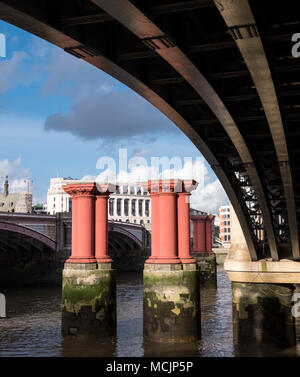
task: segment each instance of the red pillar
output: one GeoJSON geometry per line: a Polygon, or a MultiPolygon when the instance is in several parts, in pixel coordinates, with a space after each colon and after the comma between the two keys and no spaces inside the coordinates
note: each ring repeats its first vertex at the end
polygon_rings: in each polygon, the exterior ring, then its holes
{"type": "Polygon", "coordinates": [[[67,185],[62,188],[72,196],[72,253],[70,258],[65,262],[70,263],[96,263],[95,254],[95,241],[94,232],[95,210],[95,184],[91,183],[79,183],[81,184],[67,185]],[[73,201],[74,199],[75,206],[73,210],[73,201]]]}
{"type": "Polygon", "coordinates": [[[74,197],[72,197],[72,243],[71,254],[71,258],[75,258],[78,257],[77,244],[77,235],[78,231],[77,229],[78,209],[78,201],[76,196],[74,197]]]}
{"type": "Polygon", "coordinates": [[[191,216],[191,217],[193,224],[193,252],[196,253],[206,253],[206,221],[207,215],[193,215],[195,216],[191,216]]]}
{"type": "Polygon", "coordinates": [[[156,263],[179,263],[180,261],[178,257],[177,234],[177,226],[176,197],[176,193],[172,192],[161,192],[159,195],[159,219],[160,231],[159,254],[156,260],[156,263]]]}
{"type": "Polygon", "coordinates": [[[208,215],[206,221],[206,252],[209,253],[213,253],[212,248],[212,222],[214,218],[214,216],[212,215],[208,215]]]}
{"type": "Polygon", "coordinates": [[[100,193],[99,192],[96,194],[95,209],[95,257],[98,263],[111,263],[112,261],[108,254],[108,204],[109,196],[108,192],[100,193]]]}
{"type": "Polygon", "coordinates": [[[148,263],[153,263],[153,262],[159,254],[160,243],[159,238],[159,234],[160,230],[159,225],[159,194],[155,192],[151,192],[150,194],[151,198],[151,254],[150,258],[145,262],[148,263]]]}
{"type": "Polygon", "coordinates": [[[194,263],[195,259],[191,257],[190,252],[190,206],[189,201],[190,193],[183,192],[178,194],[177,201],[177,213],[178,235],[178,255],[182,263],[194,263]]]}
{"type": "Polygon", "coordinates": [[[145,263],[194,263],[195,261],[190,255],[190,232],[189,209],[189,200],[187,200],[190,193],[187,192],[187,186],[195,188],[196,181],[182,181],[181,180],[161,180],[149,181],[142,186],[150,192],[151,198],[151,222],[152,226],[151,239],[151,256],[145,263]]]}

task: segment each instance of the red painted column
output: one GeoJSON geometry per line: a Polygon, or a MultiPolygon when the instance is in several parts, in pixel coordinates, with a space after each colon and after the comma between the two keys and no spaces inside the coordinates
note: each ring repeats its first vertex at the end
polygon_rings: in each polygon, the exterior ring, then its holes
{"type": "Polygon", "coordinates": [[[180,263],[178,256],[177,222],[177,195],[174,189],[179,180],[153,180],[142,184],[142,186],[147,188],[151,195],[151,256],[145,263],[180,263]]]}
{"type": "Polygon", "coordinates": [[[160,244],[159,254],[156,259],[156,263],[180,263],[178,256],[177,233],[177,213],[176,209],[177,199],[177,194],[173,192],[160,192],[159,197],[159,215],[160,235],[159,246],[160,244]]]}
{"type": "Polygon", "coordinates": [[[178,243],[178,255],[182,263],[194,263],[195,259],[191,257],[190,252],[190,206],[189,201],[190,193],[183,192],[178,194],[177,201],[177,209],[178,243]]]}
{"type": "Polygon", "coordinates": [[[109,263],[113,261],[108,254],[108,215],[107,217],[108,209],[108,205],[109,195],[106,193],[96,193],[95,210],[95,257],[98,263],[109,263]]]}
{"type": "Polygon", "coordinates": [[[206,253],[206,220],[207,216],[205,215],[193,215],[195,216],[191,216],[191,218],[193,222],[193,252],[196,253],[206,253]]]}
{"type": "Polygon", "coordinates": [[[214,218],[214,216],[212,215],[208,215],[207,217],[205,227],[206,225],[206,252],[209,253],[213,253],[212,248],[212,222],[214,218]]]}
{"type": "MultiPolygon", "coordinates": [[[[72,201],[75,197],[75,209],[72,215],[72,256],[66,261],[69,263],[96,263],[95,254],[95,236],[94,232],[95,218],[95,184],[91,183],[79,183],[77,184],[63,186],[64,190],[72,196],[72,201]]],[[[73,209],[73,202],[72,207],[73,209]]]]}
{"type": "Polygon", "coordinates": [[[151,255],[146,262],[147,263],[153,263],[159,254],[160,245],[159,232],[160,234],[159,219],[159,193],[155,192],[151,192],[150,194],[151,198],[151,255]]]}
{"type": "MultiPolygon", "coordinates": [[[[78,254],[77,247],[77,235],[78,231],[77,228],[78,208],[78,201],[76,196],[75,196],[73,197],[72,198],[72,241],[71,258],[76,258],[78,254]]],[[[68,262],[69,260],[65,261],[68,262]]]]}

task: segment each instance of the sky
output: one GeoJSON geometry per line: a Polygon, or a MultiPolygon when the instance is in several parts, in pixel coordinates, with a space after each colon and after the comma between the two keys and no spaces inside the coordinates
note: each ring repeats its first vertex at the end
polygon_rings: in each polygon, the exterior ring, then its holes
{"type": "Polygon", "coordinates": [[[0,193],[3,186],[5,175],[9,175],[10,191],[17,192],[26,190],[25,179],[30,179],[34,203],[46,201],[50,178],[57,177],[70,177],[80,179],[93,179],[110,175],[111,169],[101,162],[113,159],[116,163],[118,180],[126,178],[133,181],[143,173],[151,171],[150,163],[156,158],[175,158],[177,164],[170,169],[156,169],[157,174],[176,174],[180,177],[200,179],[200,185],[192,194],[191,207],[205,211],[217,212],[220,205],[228,204],[228,198],[215,175],[196,147],[192,143],[171,121],[140,96],[119,82],[98,69],[39,38],[0,20],[0,33],[6,37],[6,56],[0,58],[0,193]],[[119,156],[124,154],[125,149],[128,161],[140,162],[139,167],[125,167],[119,166],[119,156]]]}

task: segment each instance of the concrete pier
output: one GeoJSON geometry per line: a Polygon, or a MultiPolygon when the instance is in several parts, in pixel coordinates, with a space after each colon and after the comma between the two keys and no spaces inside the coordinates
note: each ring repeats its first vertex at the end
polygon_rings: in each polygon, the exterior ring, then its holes
{"type": "Polygon", "coordinates": [[[116,328],[116,290],[115,271],[111,269],[111,263],[91,264],[76,264],[66,263],[63,273],[62,315],[62,331],[63,335],[75,335],[90,334],[102,336],[110,336],[115,334],[116,328]]]}
{"type": "Polygon", "coordinates": [[[246,343],[248,348],[265,347],[290,347],[294,346],[296,341],[295,330],[295,322],[292,313],[292,303],[293,285],[273,284],[245,283],[232,282],[233,311],[233,327],[234,343],[240,346],[246,343]]]}
{"type": "Polygon", "coordinates": [[[268,347],[272,349],[278,347],[294,347],[296,339],[296,332],[295,319],[293,315],[293,295],[295,291],[295,284],[300,283],[300,266],[299,262],[287,260],[274,261],[270,258],[252,261],[245,239],[233,209],[231,208],[232,242],[226,259],[224,263],[224,267],[232,284],[233,326],[234,343],[242,353],[250,352],[251,348],[257,350],[264,350],[265,355],[268,347]]]}
{"type": "Polygon", "coordinates": [[[144,299],[143,303],[144,309],[144,339],[160,343],[183,343],[194,342],[199,339],[201,330],[200,311],[200,298],[198,286],[198,276],[195,264],[145,264],[144,275],[144,299]]]}

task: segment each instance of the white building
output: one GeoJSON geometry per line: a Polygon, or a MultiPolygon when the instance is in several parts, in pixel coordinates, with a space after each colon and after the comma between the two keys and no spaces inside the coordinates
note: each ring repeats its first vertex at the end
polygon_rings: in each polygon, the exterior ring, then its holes
{"type": "Polygon", "coordinates": [[[69,177],[67,178],[50,178],[50,187],[47,194],[47,213],[53,215],[57,213],[63,212],[67,212],[71,211],[71,199],[70,195],[65,192],[62,187],[64,185],[73,183],[73,179],[69,177]]]}
{"type": "Polygon", "coordinates": [[[144,225],[146,229],[151,230],[151,213],[150,196],[148,192],[144,190],[141,186],[135,185],[119,184],[117,192],[110,195],[108,213],[108,218],[111,220],[120,221],[144,225]]]}
{"type": "Polygon", "coordinates": [[[220,226],[220,238],[222,242],[223,246],[229,247],[231,243],[231,223],[230,206],[228,205],[224,205],[226,206],[222,206],[219,208],[220,226]]]}
{"type": "MultiPolygon", "coordinates": [[[[110,194],[108,209],[108,219],[111,220],[126,222],[143,225],[149,230],[151,229],[151,213],[150,196],[148,192],[143,190],[143,188],[137,185],[120,184],[118,187],[117,192],[110,194]]],[[[72,178],[50,178],[50,187],[47,194],[47,213],[53,215],[62,212],[71,212],[71,196],[65,192],[62,187],[63,185],[75,183],[72,178]]]]}

